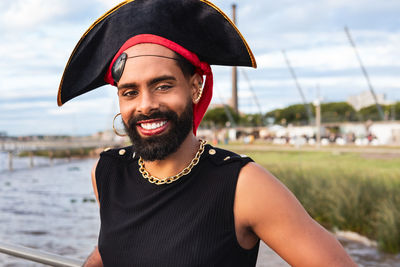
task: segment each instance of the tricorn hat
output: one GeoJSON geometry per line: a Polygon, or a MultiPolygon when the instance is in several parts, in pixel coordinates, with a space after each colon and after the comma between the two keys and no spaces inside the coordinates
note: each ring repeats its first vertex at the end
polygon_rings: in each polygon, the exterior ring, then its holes
{"type": "Polygon", "coordinates": [[[206,0],[129,0],[121,3],[100,17],[83,35],[73,51],[65,68],[59,88],[57,101],[59,106],[80,95],[111,82],[107,78],[111,63],[124,44],[130,39],[138,35],[157,36],[162,40],[166,39],[181,46],[197,56],[200,61],[213,65],[242,66],[256,67],[256,61],[246,41],[234,24],[217,6],[206,0]]]}

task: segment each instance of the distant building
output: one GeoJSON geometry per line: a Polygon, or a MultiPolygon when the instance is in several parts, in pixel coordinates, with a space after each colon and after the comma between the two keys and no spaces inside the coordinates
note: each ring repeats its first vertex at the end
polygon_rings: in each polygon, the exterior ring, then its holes
{"type": "MultiPolygon", "coordinates": [[[[375,101],[373,96],[371,92],[369,91],[363,91],[362,93],[358,95],[350,96],[347,98],[347,103],[353,106],[353,108],[357,111],[365,107],[372,106],[370,105],[375,105],[375,101]]],[[[375,94],[377,99],[378,103],[382,105],[388,105],[392,104],[391,102],[386,100],[386,98],[385,94],[375,94]]]]}

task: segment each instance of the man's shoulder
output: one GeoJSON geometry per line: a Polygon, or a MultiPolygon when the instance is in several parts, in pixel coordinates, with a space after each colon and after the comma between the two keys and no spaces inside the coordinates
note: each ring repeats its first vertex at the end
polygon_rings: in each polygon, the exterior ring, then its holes
{"type": "Polygon", "coordinates": [[[205,148],[204,152],[206,155],[210,160],[212,162],[216,165],[224,165],[229,164],[235,162],[241,162],[242,164],[243,165],[249,162],[253,161],[251,158],[246,155],[242,154],[240,155],[232,151],[216,147],[213,146],[208,144],[205,148]]]}
{"type": "Polygon", "coordinates": [[[105,157],[109,157],[122,160],[126,160],[129,159],[129,160],[133,159],[137,159],[138,157],[135,152],[132,146],[130,144],[130,146],[114,148],[109,147],[104,149],[100,154],[100,158],[105,157]]]}

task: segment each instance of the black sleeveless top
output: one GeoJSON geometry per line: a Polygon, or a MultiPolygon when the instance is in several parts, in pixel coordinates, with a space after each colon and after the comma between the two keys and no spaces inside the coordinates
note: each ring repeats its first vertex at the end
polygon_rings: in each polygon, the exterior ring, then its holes
{"type": "Polygon", "coordinates": [[[198,164],[192,169],[191,173],[168,185],[154,185],[143,178],[138,169],[138,159],[131,147],[111,150],[102,153],[96,169],[96,178],[100,204],[100,212],[101,224],[98,247],[105,267],[110,267],[148,267],[168,266],[175,267],[188,267],[195,266],[210,267],[215,266],[244,267],[256,265],[259,243],[252,250],[245,250],[238,244],[235,231],[233,208],[237,180],[240,169],[252,159],[206,145],[205,149],[198,164]]]}

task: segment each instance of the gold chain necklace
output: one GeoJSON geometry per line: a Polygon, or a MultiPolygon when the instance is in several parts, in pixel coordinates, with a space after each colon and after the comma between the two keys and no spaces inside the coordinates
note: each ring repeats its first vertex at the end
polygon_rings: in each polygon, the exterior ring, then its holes
{"type": "Polygon", "coordinates": [[[189,174],[194,166],[198,164],[200,157],[204,151],[204,149],[206,142],[205,140],[200,140],[200,147],[195,156],[187,167],[185,167],[182,171],[175,175],[171,176],[168,177],[164,179],[160,179],[151,175],[145,168],[143,159],[140,156],[138,161],[139,167],[139,171],[142,175],[144,179],[148,180],[151,183],[158,185],[166,184],[170,184],[185,175],[189,174]]]}

